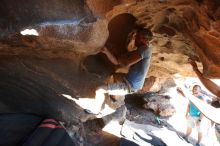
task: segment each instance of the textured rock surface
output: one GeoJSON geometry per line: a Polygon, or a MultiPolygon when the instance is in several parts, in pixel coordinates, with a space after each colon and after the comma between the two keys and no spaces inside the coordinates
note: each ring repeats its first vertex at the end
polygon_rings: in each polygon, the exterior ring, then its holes
{"type": "Polygon", "coordinates": [[[219,1],[216,0],[212,1],[205,0],[200,2],[187,0],[181,1],[177,0],[169,1],[149,0],[144,1],[137,1],[129,3],[119,5],[113,8],[113,10],[107,14],[107,18],[111,19],[113,17],[118,14],[123,13],[129,13],[134,15],[137,19],[137,23],[153,30],[155,34],[155,38],[153,42],[154,47],[154,51],[153,64],[150,70],[150,75],[157,76],[163,76],[171,74],[179,73],[183,75],[193,75],[189,66],[186,65],[188,56],[198,56],[204,67],[204,72],[207,76],[212,77],[219,77],[219,51],[219,1]]]}
{"type": "Polygon", "coordinates": [[[45,24],[57,23],[61,24],[61,22],[68,21],[66,22],[72,23],[76,22],[82,19],[87,19],[87,21],[92,19],[93,18],[88,9],[89,8],[85,6],[84,1],[76,0],[66,0],[62,1],[52,0],[46,1],[40,0],[27,0],[29,1],[23,0],[19,1],[7,0],[3,0],[2,2],[1,0],[0,13],[0,17],[1,15],[0,21],[1,23],[0,28],[1,32],[1,36],[6,36],[15,32],[17,32],[27,27],[33,27],[34,25],[45,24]]]}
{"type": "Polygon", "coordinates": [[[165,117],[172,116],[175,112],[176,111],[174,107],[170,102],[170,98],[169,96],[155,95],[157,96],[148,97],[150,98],[145,98],[146,103],[143,105],[144,108],[153,110],[155,113],[160,115],[161,116],[165,117]]]}

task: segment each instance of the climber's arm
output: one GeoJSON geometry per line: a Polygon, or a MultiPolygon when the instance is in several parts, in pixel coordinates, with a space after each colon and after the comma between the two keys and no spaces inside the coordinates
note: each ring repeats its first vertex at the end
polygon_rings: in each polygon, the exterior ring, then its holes
{"type": "Polygon", "coordinates": [[[204,85],[207,89],[219,98],[220,98],[220,87],[213,82],[209,79],[208,79],[205,77],[204,76],[199,70],[195,62],[196,61],[194,61],[190,59],[189,58],[189,63],[192,65],[193,69],[197,75],[200,80],[204,85]]]}

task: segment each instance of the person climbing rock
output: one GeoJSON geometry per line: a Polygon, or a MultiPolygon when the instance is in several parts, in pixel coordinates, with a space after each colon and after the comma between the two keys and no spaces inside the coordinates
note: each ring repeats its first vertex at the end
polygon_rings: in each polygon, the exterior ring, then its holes
{"type": "MultiPolygon", "coordinates": [[[[204,125],[205,127],[203,120],[203,116],[199,110],[195,107],[191,101],[189,101],[187,108],[186,114],[185,116],[187,120],[187,129],[186,134],[184,138],[187,142],[189,142],[188,138],[192,132],[192,128],[196,127],[198,132],[198,140],[196,146],[200,146],[201,140],[202,140],[204,125]]],[[[192,89],[192,92],[194,96],[202,100],[204,100],[204,99],[201,93],[201,87],[198,85],[194,85],[192,89]]],[[[181,88],[178,88],[177,90],[182,96],[186,97],[184,93],[181,88]]]]}
{"type": "Polygon", "coordinates": [[[149,69],[152,52],[152,48],[150,47],[149,46],[149,41],[153,39],[151,38],[153,37],[152,33],[149,29],[141,28],[137,30],[135,38],[135,45],[137,49],[133,51],[123,55],[122,57],[118,58],[117,58],[105,47],[101,50],[114,65],[116,65],[124,67],[129,67],[129,69],[128,73],[124,76],[122,81],[109,84],[101,86],[97,88],[96,93],[95,100],[97,101],[96,110],[94,111],[90,111],[93,113],[98,114],[101,110],[102,105],[105,99],[105,95],[103,94],[116,95],[123,95],[130,94],[136,92],[142,88],[144,84],[145,78],[149,69]]]}

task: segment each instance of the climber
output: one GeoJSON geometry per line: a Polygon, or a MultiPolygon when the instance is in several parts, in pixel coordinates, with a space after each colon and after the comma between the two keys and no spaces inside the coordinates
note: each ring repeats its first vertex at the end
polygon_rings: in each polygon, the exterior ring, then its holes
{"type": "Polygon", "coordinates": [[[149,41],[152,40],[153,35],[151,31],[147,29],[143,28],[137,30],[135,38],[135,45],[137,49],[124,55],[120,58],[117,58],[105,47],[101,50],[114,65],[117,65],[125,67],[129,67],[129,71],[128,72],[124,77],[122,81],[113,83],[111,84],[104,85],[97,88],[96,93],[95,99],[97,102],[96,111],[92,111],[92,113],[99,113],[101,110],[102,105],[105,99],[105,95],[104,94],[106,93],[110,95],[124,95],[136,92],[142,88],[144,84],[146,74],[147,74],[149,67],[152,53],[152,49],[149,46],[149,41]]]}

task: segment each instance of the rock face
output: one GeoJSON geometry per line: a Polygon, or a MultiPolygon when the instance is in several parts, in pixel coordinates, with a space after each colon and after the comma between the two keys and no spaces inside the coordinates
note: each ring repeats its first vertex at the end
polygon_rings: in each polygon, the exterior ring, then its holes
{"type": "Polygon", "coordinates": [[[127,52],[127,45],[132,46],[127,39],[132,30],[138,25],[149,28],[154,32],[152,64],[148,75],[153,76],[159,81],[170,78],[177,73],[186,76],[195,76],[187,62],[187,58],[190,56],[195,58],[202,63],[204,73],[209,77],[220,77],[220,53],[219,49],[220,43],[220,2],[216,0],[211,1],[207,0],[199,1],[193,0],[166,0],[162,1],[156,0],[110,0],[107,2],[103,0],[51,0],[47,1],[39,0],[18,1],[6,0],[0,2],[0,69],[1,113],[22,112],[34,113],[46,116],[51,116],[63,121],[70,122],[78,122],[81,118],[86,116],[82,109],[73,101],[78,98],[94,98],[95,88],[104,83],[107,77],[116,70],[109,62],[103,54],[99,54],[101,48],[105,45],[117,56],[127,52]],[[34,29],[38,34],[22,36],[19,32],[26,29],[34,29]]]}
{"type": "Polygon", "coordinates": [[[161,115],[159,116],[167,117],[172,116],[175,112],[176,111],[174,107],[170,102],[170,98],[169,96],[157,95],[156,96],[148,97],[150,98],[145,98],[146,103],[143,105],[144,108],[153,110],[155,113],[161,115]]]}
{"type": "Polygon", "coordinates": [[[0,14],[1,18],[0,17],[1,25],[0,29],[1,31],[1,36],[7,36],[8,34],[12,34],[30,26],[31,27],[35,26],[33,25],[46,24],[57,23],[61,24],[61,22],[65,22],[73,23],[78,21],[82,19],[87,19],[87,21],[93,19],[92,15],[88,14],[90,13],[87,7],[83,7],[85,6],[84,1],[76,0],[66,0],[62,1],[52,0],[47,1],[39,0],[41,1],[35,0],[32,1],[28,0],[29,1],[24,0],[18,1],[8,0],[4,0],[2,1],[1,2],[1,10],[0,14]]]}
{"type": "Polygon", "coordinates": [[[219,62],[217,58],[218,54],[219,42],[219,29],[216,28],[219,27],[219,19],[217,15],[219,15],[219,1],[205,1],[201,2],[193,1],[177,1],[179,0],[171,1],[165,1],[161,2],[154,0],[144,1],[138,2],[131,4],[126,7],[122,5],[114,8],[112,12],[108,14],[109,17],[123,11],[132,13],[138,19],[138,23],[152,29],[155,33],[154,47],[154,53],[153,64],[150,73],[155,76],[160,74],[164,75],[164,71],[170,74],[179,73],[187,75],[192,73],[185,71],[190,69],[186,64],[186,60],[187,56],[199,56],[200,60],[203,63],[205,75],[212,77],[220,77],[216,74],[219,74],[219,62]],[[214,59],[208,59],[210,55],[214,59]],[[210,17],[214,18],[211,21],[210,17]],[[159,72],[156,70],[160,70],[159,72]]]}

